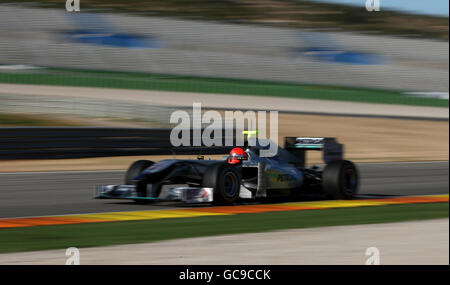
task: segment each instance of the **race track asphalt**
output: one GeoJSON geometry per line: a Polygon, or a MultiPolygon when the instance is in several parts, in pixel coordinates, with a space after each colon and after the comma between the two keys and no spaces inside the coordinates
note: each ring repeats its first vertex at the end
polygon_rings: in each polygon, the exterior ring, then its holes
{"type": "MultiPolygon", "coordinates": [[[[99,212],[137,210],[150,210],[185,207],[186,205],[178,203],[164,203],[140,205],[132,202],[120,200],[95,200],[91,198],[96,184],[121,184],[125,171],[78,171],[76,172],[48,172],[0,173],[0,218],[54,215],[99,212]]],[[[409,195],[449,194],[449,161],[441,162],[376,163],[358,164],[361,175],[361,186],[360,193],[362,197],[380,198],[384,197],[409,195]]]]}

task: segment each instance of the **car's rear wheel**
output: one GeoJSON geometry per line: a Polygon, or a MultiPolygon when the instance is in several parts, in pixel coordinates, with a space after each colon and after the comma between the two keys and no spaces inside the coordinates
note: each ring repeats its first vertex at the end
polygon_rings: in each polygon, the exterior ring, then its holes
{"type": "Polygon", "coordinates": [[[358,171],[356,167],[352,162],[345,160],[336,160],[338,161],[333,161],[326,165],[322,175],[322,188],[327,197],[331,199],[351,199],[357,194],[359,186],[359,175],[358,171]]]}
{"type": "MultiPolygon", "coordinates": [[[[144,170],[154,164],[154,162],[147,160],[139,160],[131,164],[126,173],[124,183],[127,185],[131,185],[135,184],[138,195],[139,196],[145,197],[147,193],[146,192],[147,184],[142,182],[136,183],[133,182],[133,179],[137,176],[144,170]]],[[[138,202],[142,200],[136,200],[138,202]]]]}
{"type": "Polygon", "coordinates": [[[218,163],[209,167],[205,173],[203,179],[202,186],[206,188],[213,188],[213,204],[222,205],[228,205],[232,204],[238,200],[240,192],[241,176],[238,170],[233,166],[226,163],[218,163]]]}

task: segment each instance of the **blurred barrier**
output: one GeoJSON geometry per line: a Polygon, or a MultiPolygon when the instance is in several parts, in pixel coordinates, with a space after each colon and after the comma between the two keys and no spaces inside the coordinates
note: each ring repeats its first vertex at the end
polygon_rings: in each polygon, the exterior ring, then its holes
{"type": "MultiPolygon", "coordinates": [[[[378,35],[366,35],[344,32],[323,32],[263,26],[229,24],[158,17],[143,17],[114,13],[67,13],[63,6],[59,9],[43,9],[1,4],[0,9],[0,65],[49,66],[53,67],[167,74],[224,78],[249,79],[331,85],[338,85],[416,91],[438,91],[447,92],[449,83],[448,62],[449,47],[446,41],[406,38],[378,35]]],[[[29,71],[31,77],[40,70],[29,71]]]]}
{"type": "MultiPolygon", "coordinates": [[[[181,154],[192,155],[228,154],[232,147],[206,147],[202,146],[182,147],[173,147],[170,141],[171,129],[150,129],[126,128],[69,127],[6,127],[0,129],[0,159],[40,159],[73,158],[136,155],[166,155],[181,154]]],[[[194,137],[191,129],[190,134],[191,143],[194,137]]],[[[222,134],[223,141],[225,137],[225,129],[222,134]]]]}

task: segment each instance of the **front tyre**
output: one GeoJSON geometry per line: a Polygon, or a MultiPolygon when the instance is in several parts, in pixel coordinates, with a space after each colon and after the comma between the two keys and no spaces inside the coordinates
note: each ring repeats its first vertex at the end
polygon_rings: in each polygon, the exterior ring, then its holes
{"type": "MultiPolygon", "coordinates": [[[[141,197],[145,197],[147,193],[146,192],[147,184],[141,182],[135,183],[134,184],[133,179],[137,176],[144,170],[154,164],[154,162],[147,160],[138,160],[131,164],[126,173],[124,183],[126,185],[131,185],[135,184],[137,194],[141,197]]],[[[141,200],[137,200],[135,201],[139,201],[141,200]]]]}
{"type": "Polygon", "coordinates": [[[205,173],[203,179],[202,186],[206,188],[213,188],[213,204],[220,205],[228,205],[232,204],[238,200],[240,192],[241,176],[238,170],[233,166],[226,163],[218,163],[209,167],[205,173]]]}
{"type": "Polygon", "coordinates": [[[358,193],[359,183],[359,173],[355,165],[351,161],[343,160],[336,160],[338,161],[333,161],[327,164],[322,174],[322,188],[324,192],[329,199],[335,199],[340,200],[347,199],[351,199],[358,193]]]}

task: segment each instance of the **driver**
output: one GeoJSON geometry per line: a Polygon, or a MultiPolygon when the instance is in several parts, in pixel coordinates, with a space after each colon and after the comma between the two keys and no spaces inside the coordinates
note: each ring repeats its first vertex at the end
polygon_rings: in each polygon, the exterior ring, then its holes
{"type": "Polygon", "coordinates": [[[230,154],[227,160],[228,163],[237,165],[242,164],[242,161],[249,159],[246,153],[243,148],[235,147],[237,148],[233,148],[230,152],[230,154]]]}

